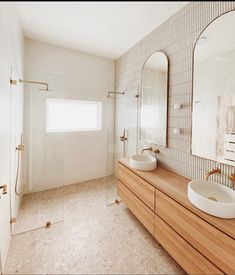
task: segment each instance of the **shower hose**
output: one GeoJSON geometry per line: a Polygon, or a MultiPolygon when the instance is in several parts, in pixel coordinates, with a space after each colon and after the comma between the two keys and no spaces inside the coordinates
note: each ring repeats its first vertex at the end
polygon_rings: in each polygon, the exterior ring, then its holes
{"type": "MultiPolygon", "coordinates": [[[[18,195],[18,196],[23,194],[23,190],[22,192],[18,192],[19,175],[20,169],[20,163],[22,160],[22,152],[24,148],[24,147],[22,144],[17,147],[16,148],[17,153],[18,151],[17,162],[16,178],[15,181],[15,194],[18,195]]],[[[24,175],[23,177],[23,182],[24,180],[24,175]]]]}

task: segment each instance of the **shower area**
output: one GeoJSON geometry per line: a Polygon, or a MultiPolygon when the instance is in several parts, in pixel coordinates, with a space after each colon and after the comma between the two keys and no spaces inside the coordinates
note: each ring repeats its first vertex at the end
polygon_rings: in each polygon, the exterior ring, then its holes
{"type": "Polygon", "coordinates": [[[47,117],[48,99],[54,98],[58,98],[62,99],[66,97],[64,85],[64,75],[59,73],[30,70],[24,70],[24,76],[19,75],[17,68],[11,68],[11,75],[11,153],[11,216],[12,234],[14,235],[37,229],[43,227],[47,228],[56,223],[64,220],[64,197],[63,193],[64,179],[64,147],[65,133],[51,133],[47,132],[47,117]],[[23,128],[16,127],[19,121],[15,111],[16,102],[20,95],[22,97],[23,107],[22,114],[23,128]],[[19,87],[23,84],[23,94],[19,94],[19,87]]]}
{"type": "Polygon", "coordinates": [[[114,93],[111,93],[108,99],[109,105],[109,109],[114,109],[113,113],[115,117],[114,137],[113,164],[114,162],[113,171],[114,175],[113,182],[107,183],[106,198],[106,205],[112,205],[120,201],[120,198],[118,197],[117,180],[117,167],[118,159],[123,157],[127,157],[137,153],[139,145],[140,138],[139,127],[139,121],[140,113],[139,115],[140,105],[140,95],[138,86],[128,86],[122,90],[118,90],[114,93]]]}
{"type": "MultiPolygon", "coordinates": [[[[86,181],[101,177],[106,186],[104,203],[107,207],[119,202],[116,174],[116,165],[119,158],[131,155],[137,151],[138,145],[138,114],[139,96],[137,87],[130,87],[114,92],[108,87],[98,100],[102,106],[102,128],[106,129],[97,132],[104,144],[99,143],[99,159],[94,159],[98,156],[93,154],[93,142],[97,142],[97,138],[90,134],[89,139],[85,132],[55,131],[50,131],[50,122],[47,117],[50,112],[50,102],[71,101],[71,95],[68,90],[68,75],[56,72],[29,69],[19,70],[12,67],[11,74],[11,150],[10,154],[11,164],[11,222],[13,235],[19,234],[41,228],[49,228],[54,224],[64,221],[65,215],[65,191],[68,185],[86,181]],[[22,101],[22,117],[19,117],[15,109],[18,101],[22,101]],[[101,172],[97,177],[97,169],[102,161],[107,164],[101,172]],[[82,158],[86,153],[89,157],[89,161],[82,158]],[[115,124],[115,115],[119,118],[115,124]],[[23,124],[23,128],[15,127],[23,124]],[[19,93],[20,87],[23,92],[19,93]]],[[[58,123],[58,117],[61,122],[64,118],[57,109],[56,117],[51,118],[54,124],[58,123]]]]}

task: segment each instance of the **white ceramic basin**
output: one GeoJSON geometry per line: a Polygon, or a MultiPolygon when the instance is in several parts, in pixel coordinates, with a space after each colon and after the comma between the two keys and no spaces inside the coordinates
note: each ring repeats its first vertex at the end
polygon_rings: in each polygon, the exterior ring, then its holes
{"type": "Polygon", "coordinates": [[[235,218],[235,191],[225,186],[215,182],[207,181],[194,180],[188,183],[188,197],[192,204],[201,210],[207,213],[217,217],[224,218],[235,218]]]}
{"type": "Polygon", "coordinates": [[[130,166],[138,170],[147,171],[151,171],[155,169],[156,169],[157,163],[157,162],[156,158],[148,154],[136,154],[138,155],[133,155],[130,159],[130,166]]]}

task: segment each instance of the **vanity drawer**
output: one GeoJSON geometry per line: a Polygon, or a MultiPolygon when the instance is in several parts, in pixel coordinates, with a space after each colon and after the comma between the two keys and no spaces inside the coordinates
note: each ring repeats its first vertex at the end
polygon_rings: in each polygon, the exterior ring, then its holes
{"type": "Polygon", "coordinates": [[[156,189],[155,208],[155,212],[184,239],[194,247],[209,260],[213,263],[224,272],[228,274],[235,274],[235,240],[214,227],[178,203],[174,200],[170,198],[160,191],[156,189]]]}
{"type": "Polygon", "coordinates": [[[131,192],[122,182],[118,181],[118,189],[119,195],[126,205],[133,213],[139,220],[148,230],[153,236],[154,233],[154,212],[149,209],[146,205],[131,192]]]}
{"type": "Polygon", "coordinates": [[[220,270],[203,256],[194,248],[187,242],[181,237],[169,226],[159,217],[155,214],[155,228],[154,237],[166,250],[181,266],[188,274],[222,274],[224,273],[220,270]]]}
{"type": "Polygon", "coordinates": [[[118,169],[119,178],[125,185],[143,201],[147,206],[153,210],[154,210],[154,204],[155,188],[151,185],[124,166],[120,164],[119,165],[119,171],[118,169]]]}

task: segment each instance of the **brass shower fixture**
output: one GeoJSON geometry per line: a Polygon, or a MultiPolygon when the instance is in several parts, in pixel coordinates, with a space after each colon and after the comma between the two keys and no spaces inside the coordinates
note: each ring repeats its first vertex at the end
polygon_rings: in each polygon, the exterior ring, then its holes
{"type": "Polygon", "coordinates": [[[108,97],[110,97],[110,94],[123,95],[125,94],[124,90],[123,92],[108,92],[107,98],[108,97]]]}
{"type": "MultiPolygon", "coordinates": [[[[38,90],[45,91],[52,91],[54,90],[50,90],[49,87],[49,86],[47,82],[35,81],[29,80],[25,80],[19,79],[19,83],[26,83],[33,84],[42,85],[46,87],[42,89],[40,89],[38,90]]],[[[10,78],[10,83],[11,85],[15,85],[17,84],[17,80],[11,79],[10,78]]]]}
{"type": "Polygon", "coordinates": [[[33,84],[42,85],[46,86],[46,88],[42,90],[47,90],[48,91],[49,90],[48,85],[48,83],[44,82],[35,81],[29,80],[25,80],[19,79],[19,82],[22,83],[29,83],[33,84]]]}
{"type": "Polygon", "coordinates": [[[24,151],[24,145],[23,144],[19,144],[16,148],[16,150],[20,151],[24,151]]]}

